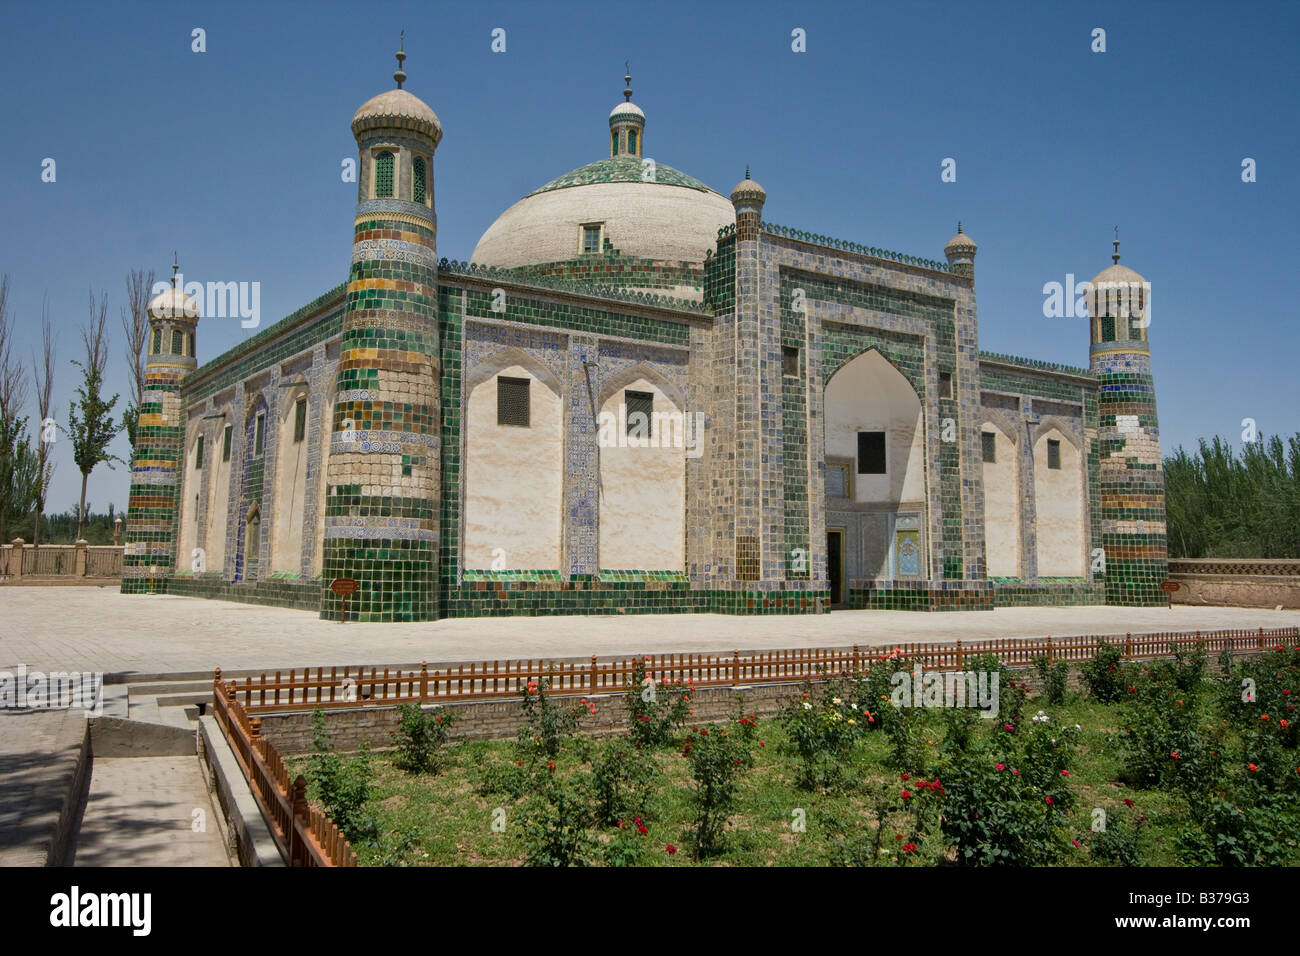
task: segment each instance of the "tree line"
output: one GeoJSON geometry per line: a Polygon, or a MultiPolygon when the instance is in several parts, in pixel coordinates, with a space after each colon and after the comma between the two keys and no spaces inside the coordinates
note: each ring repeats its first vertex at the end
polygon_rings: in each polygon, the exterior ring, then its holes
{"type": "Polygon", "coordinates": [[[148,303],[155,273],[135,269],[126,275],[126,304],[120,311],[126,345],[125,353],[133,389],[126,408],[116,418],[119,395],[106,396],[104,382],[111,345],[107,326],[108,296],[90,291],[88,317],[80,329],[80,350],[70,361],[79,381],[65,419],[58,422],[52,405],[57,363],[57,338],[49,312],[48,297],[42,304],[40,352],[32,355],[30,375],[16,344],[7,275],[0,277],[0,542],[9,542],[17,534],[38,547],[43,538],[67,543],[70,522],[67,514],[44,516],[55,465],[52,452],[61,435],[71,443],[73,461],[81,475],[81,494],[75,510],[75,541],[93,533],[99,543],[112,543],[113,506],[97,521],[92,519],[86,501],[87,480],[97,466],[128,463],[108,452],[111,442],[125,429],[132,447],[144,389],[145,349],[149,336],[148,303]]]}
{"type": "Polygon", "coordinates": [[[1239,456],[1228,441],[1217,436],[1209,442],[1202,439],[1196,452],[1190,454],[1181,448],[1164,459],[1169,557],[1274,558],[1300,558],[1300,432],[1288,439],[1275,436],[1245,443],[1239,456]]]}

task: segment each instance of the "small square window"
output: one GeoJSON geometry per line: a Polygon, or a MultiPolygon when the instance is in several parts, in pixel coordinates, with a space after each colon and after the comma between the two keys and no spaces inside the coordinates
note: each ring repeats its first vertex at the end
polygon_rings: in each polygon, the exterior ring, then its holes
{"type": "Polygon", "coordinates": [[[625,401],[627,418],[626,425],[626,435],[647,438],[652,438],[653,410],[653,393],[625,390],[625,401]]]}
{"type": "Polygon", "coordinates": [[[1061,466],[1060,455],[1060,440],[1047,439],[1047,465],[1049,469],[1056,470],[1060,470],[1061,466]]]}
{"type": "Polygon", "coordinates": [[[305,433],[307,402],[306,398],[301,398],[296,401],[295,412],[294,437],[293,442],[298,443],[304,439],[305,433]]]}
{"type": "Polygon", "coordinates": [[[981,432],[982,457],[983,463],[996,463],[996,434],[992,432],[981,432]]]}
{"type": "Polygon", "coordinates": [[[795,377],[799,377],[799,348],[786,346],[782,348],[782,361],[783,375],[795,377]]]}
{"type": "Polygon", "coordinates": [[[530,379],[498,376],[497,381],[498,403],[498,426],[530,427],[530,379]]]}
{"type": "Polygon", "coordinates": [[[886,433],[882,431],[858,432],[858,474],[886,474],[886,444],[885,439],[886,433]]]}
{"type": "Polygon", "coordinates": [[[600,224],[594,225],[584,225],[582,228],[582,254],[598,254],[601,250],[601,234],[602,228],[600,224]]]}
{"type": "Polygon", "coordinates": [[[254,441],[254,456],[262,456],[264,449],[265,427],[265,414],[259,413],[256,418],[255,424],[254,441]]]}
{"type": "Polygon", "coordinates": [[[948,372],[939,372],[939,397],[945,399],[951,399],[953,395],[952,373],[948,372]]]}
{"type": "Polygon", "coordinates": [[[195,469],[202,469],[204,462],[204,436],[200,435],[196,440],[195,451],[195,469]]]}
{"type": "Polygon", "coordinates": [[[226,424],[223,431],[222,450],[222,461],[226,462],[230,461],[233,426],[229,424],[226,424]]]}

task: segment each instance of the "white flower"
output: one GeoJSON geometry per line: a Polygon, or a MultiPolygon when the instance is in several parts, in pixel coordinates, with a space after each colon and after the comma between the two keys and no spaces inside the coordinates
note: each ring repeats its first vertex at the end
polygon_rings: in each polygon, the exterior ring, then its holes
{"type": "Polygon", "coordinates": [[[811,704],[807,702],[803,702],[803,708],[806,710],[811,710],[812,708],[811,704]]]}
{"type": "Polygon", "coordinates": [[[840,705],[842,702],[840,698],[836,697],[835,696],[832,701],[834,705],[840,705]]]}

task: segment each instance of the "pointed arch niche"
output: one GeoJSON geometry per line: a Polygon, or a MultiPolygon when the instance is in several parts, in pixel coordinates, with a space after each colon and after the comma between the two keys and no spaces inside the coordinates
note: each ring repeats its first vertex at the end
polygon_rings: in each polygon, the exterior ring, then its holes
{"type": "Polygon", "coordinates": [[[557,376],[524,350],[511,347],[491,355],[467,375],[465,386],[464,505],[463,570],[560,569],[563,514],[564,441],[562,387],[557,376]]]}
{"type": "Polygon", "coordinates": [[[1022,574],[1020,524],[1021,520],[1020,447],[1013,426],[1000,416],[992,417],[987,411],[980,432],[984,509],[985,551],[988,577],[1020,578],[1022,574]]]}
{"type": "Polygon", "coordinates": [[[686,444],[698,442],[700,435],[688,435],[684,404],[677,388],[651,366],[639,363],[611,378],[601,390],[598,406],[598,439],[600,462],[599,501],[599,565],[603,570],[685,570],[685,534],[686,444]]]}
{"type": "Polygon", "coordinates": [[[1033,449],[1038,576],[1080,577],[1084,575],[1085,556],[1083,516],[1083,460],[1078,439],[1073,430],[1053,418],[1047,418],[1036,430],[1033,449]]]}

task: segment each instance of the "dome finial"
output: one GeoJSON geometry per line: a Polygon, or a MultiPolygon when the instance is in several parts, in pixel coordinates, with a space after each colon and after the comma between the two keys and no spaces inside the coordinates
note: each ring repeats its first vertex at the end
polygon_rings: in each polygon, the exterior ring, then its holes
{"type": "Polygon", "coordinates": [[[963,234],[962,224],[961,221],[958,221],[957,226],[957,234],[963,234]]]}
{"type": "Polygon", "coordinates": [[[404,50],[404,28],[399,35],[399,50],[396,54],[398,65],[394,75],[398,90],[402,89],[402,85],[407,77],[403,69],[403,62],[406,57],[404,50]]]}
{"type": "Polygon", "coordinates": [[[1120,241],[1118,237],[1118,225],[1115,228],[1115,238],[1113,241],[1114,251],[1112,258],[1114,263],[1118,264],[1120,257],[1118,250],[1119,249],[1120,241]]]}
{"type": "Polygon", "coordinates": [[[746,165],[745,177],[746,181],[751,179],[750,168],[749,164],[746,165]]]}
{"type": "Polygon", "coordinates": [[[630,62],[625,60],[625,89],[624,91],[625,101],[630,102],[633,91],[630,86],[631,77],[630,72],[630,62]]]}
{"type": "Polygon", "coordinates": [[[172,268],[173,274],[172,279],[173,287],[177,287],[177,275],[179,271],[178,259],[176,251],[174,249],[174,260],[172,268]]]}

